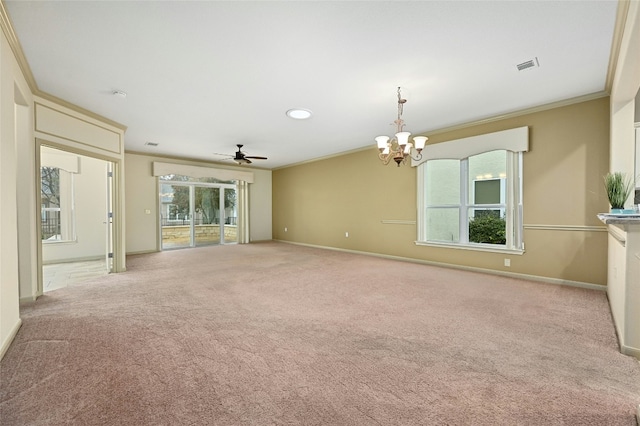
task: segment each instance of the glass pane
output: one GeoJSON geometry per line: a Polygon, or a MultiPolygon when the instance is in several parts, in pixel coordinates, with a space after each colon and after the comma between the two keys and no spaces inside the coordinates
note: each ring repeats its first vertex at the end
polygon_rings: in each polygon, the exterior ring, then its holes
{"type": "Polygon", "coordinates": [[[224,239],[225,243],[234,242],[238,242],[237,223],[237,194],[235,189],[225,188],[224,191],[225,214],[224,235],[224,239]]]}
{"type": "Polygon", "coordinates": [[[495,209],[489,209],[469,208],[469,242],[478,243],[495,244],[502,245],[506,244],[506,222],[504,218],[504,209],[497,208],[495,209]]]}
{"type": "Polygon", "coordinates": [[[55,167],[41,167],[41,234],[42,240],[61,240],[60,207],[60,169],[55,167]]]}
{"type": "Polygon", "coordinates": [[[501,199],[500,183],[500,179],[489,179],[487,180],[476,180],[474,183],[474,197],[473,204],[499,204],[501,199]]]}
{"type": "Polygon", "coordinates": [[[426,165],[426,171],[425,194],[426,204],[430,206],[443,205],[460,205],[460,161],[456,160],[429,160],[426,165]]]}
{"type": "Polygon", "coordinates": [[[195,187],[195,215],[194,219],[195,245],[203,245],[216,244],[220,243],[220,188],[199,187],[195,187]]]}
{"type": "Polygon", "coordinates": [[[459,208],[443,208],[427,209],[426,215],[427,223],[426,229],[427,231],[426,239],[429,241],[448,242],[459,242],[459,208]]]}
{"type": "Polygon", "coordinates": [[[161,211],[162,247],[164,249],[170,248],[189,247],[191,244],[191,221],[189,199],[189,186],[183,185],[161,183],[160,188],[161,211]]]}
{"type": "Polygon", "coordinates": [[[45,241],[74,241],[76,237],[75,230],[74,191],[74,178],[75,174],[58,167],[41,167],[41,227],[42,239],[45,241]]]}
{"type": "Polygon", "coordinates": [[[502,150],[479,154],[468,158],[469,176],[469,198],[468,202],[470,205],[479,204],[505,204],[505,194],[506,166],[507,162],[506,157],[507,152],[502,150]]]}

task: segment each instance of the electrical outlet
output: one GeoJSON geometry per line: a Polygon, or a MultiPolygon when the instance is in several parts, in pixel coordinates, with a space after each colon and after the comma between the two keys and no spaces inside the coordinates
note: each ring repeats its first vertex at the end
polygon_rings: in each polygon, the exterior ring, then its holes
{"type": "Polygon", "coordinates": [[[345,237],[348,238],[349,236],[349,232],[345,232],[345,237]]]}
{"type": "Polygon", "coordinates": [[[509,267],[511,266],[510,261],[510,259],[506,258],[504,260],[504,265],[505,267],[509,267]]]}
{"type": "Polygon", "coordinates": [[[288,228],[286,226],[284,229],[284,232],[288,232],[288,228]]]}
{"type": "Polygon", "coordinates": [[[145,209],[145,214],[147,214],[147,215],[151,214],[151,210],[149,209],[145,209]]]}

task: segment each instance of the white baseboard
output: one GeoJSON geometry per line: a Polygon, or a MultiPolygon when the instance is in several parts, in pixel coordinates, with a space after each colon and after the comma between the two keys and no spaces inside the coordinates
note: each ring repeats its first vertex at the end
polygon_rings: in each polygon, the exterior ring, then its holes
{"type": "Polygon", "coordinates": [[[621,344],[620,350],[623,354],[631,356],[637,358],[640,362],[640,350],[639,348],[631,347],[621,344]]]}
{"type": "Polygon", "coordinates": [[[608,288],[604,285],[552,278],[533,275],[509,272],[482,268],[451,264],[424,260],[362,251],[346,249],[302,243],[274,239],[273,241],[330,250],[371,256],[384,258],[401,261],[462,270],[496,275],[560,285],[603,291],[608,288]]]}
{"type": "Polygon", "coordinates": [[[1,346],[0,347],[0,360],[2,360],[5,354],[9,348],[15,337],[22,324],[22,319],[18,318],[17,322],[11,330],[5,341],[3,341],[1,346]]]}
{"type": "Polygon", "coordinates": [[[31,295],[33,296],[20,297],[19,302],[20,305],[27,304],[31,303],[36,301],[39,296],[37,295],[31,295]]]}
{"type": "Polygon", "coordinates": [[[161,250],[154,249],[152,250],[147,250],[137,251],[127,252],[126,254],[127,256],[131,255],[148,254],[153,253],[157,253],[161,251],[161,250]]]}
{"type": "Polygon", "coordinates": [[[82,262],[91,261],[106,260],[105,255],[100,255],[102,256],[97,256],[77,257],[69,259],[62,259],[43,261],[43,265],[59,264],[68,263],[82,262]]]}

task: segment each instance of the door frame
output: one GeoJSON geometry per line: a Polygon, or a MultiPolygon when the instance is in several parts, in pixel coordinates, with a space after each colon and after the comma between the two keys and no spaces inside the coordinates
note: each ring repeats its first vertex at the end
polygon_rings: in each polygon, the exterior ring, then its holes
{"type": "MultiPolygon", "coordinates": [[[[80,155],[104,161],[111,164],[112,176],[110,195],[111,201],[106,208],[111,207],[112,212],[111,235],[111,240],[106,242],[112,246],[113,253],[111,265],[107,264],[110,268],[110,272],[121,272],[125,270],[123,251],[124,247],[124,242],[121,237],[121,232],[124,218],[118,213],[122,211],[121,207],[123,190],[122,185],[122,161],[112,157],[58,143],[36,137],[35,160],[35,175],[36,217],[41,218],[41,198],[41,147],[44,146],[73,154],[80,155]]],[[[43,286],[43,274],[42,231],[39,221],[36,226],[37,252],[37,285],[36,298],[44,295],[43,286]]],[[[107,247],[105,247],[106,256],[108,256],[107,247]]],[[[107,180],[105,175],[105,185],[107,180]]]]}

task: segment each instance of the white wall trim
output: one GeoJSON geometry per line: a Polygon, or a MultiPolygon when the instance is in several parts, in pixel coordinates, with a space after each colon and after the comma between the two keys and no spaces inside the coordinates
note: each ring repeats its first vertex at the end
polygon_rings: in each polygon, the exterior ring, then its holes
{"type": "Polygon", "coordinates": [[[416,246],[426,246],[451,249],[489,252],[516,255],[523,255],[526,251],[523,249],[514,249],[508,248],[498,245],[494,245],[486,243],[475,243],[471,244],[439,242],[431,241],[415,241],[416,246]]]}
{"type": "Polygon", "coordinates": [[[601,291],[606,291],[606,286],[597,284],[567,280],[524,274],[474,267],[444,263],[404,257],[354,250],[302,243],[274,239],[274,241],[290,244],[317,248],[343,252],[385,258],[395,260],[441,267],[489,274],[533,281],[542,282],[550,284],[561,285],[601,291]]]}
{"type": "Polygon", "coordinates": [[[157,253],[161,251],[162,250],[156,249],[152,250],[143,250],[139,251],[127,252],[127,256],[132,255],[139,255],[146,254],[157,253]]]}
{"type": "Polygon", "coordinates": [[[536,230],[564,231],[571,231],[594,232],[607,232],[607,226],[594,226],[572,225],[557,225],[535,224],[525,224],[523,229],[536,230]]]}
{"type": "Polygon", "coordinates": [[[31,303],[36,301],[38,297],[42,296],[40,295],[28,295],[30,296],[20,297],[19,300],[19,305],[21,306],[25,304],[31,303]]]}
{"type": "Polygon", "coordinates": [[[22,321],[19,317],[17,321],[7,337],[7,338],[3,343],[2,341],[2,346],[0,348],[0,360],[2,360],[18,332],[22,324],[22,321]]]}
{"type": "Polygon", "coordinates": [[[621,344],[621,353],[634,357],[640,360],[640,348],[637,348],[624,345],[621,344]]]}
{"type": "Polygon", "coordinates": [[[92,256],[78,257],[74,257],[71,259],[64,259],[47,261],[43,261],[42,264],[45,265],[57,264],[72,263],[92,261],[105,261],[105,255],[101,255],[95,256],[96,255],[92,256]]]}
{"type": "Polygon", "coordinates": [[[381,220],[382,225],[383,224],[391,224],[410,225],[416,225],[416,221],[414,220],[402,220],[385,219],[381,220]]]}

